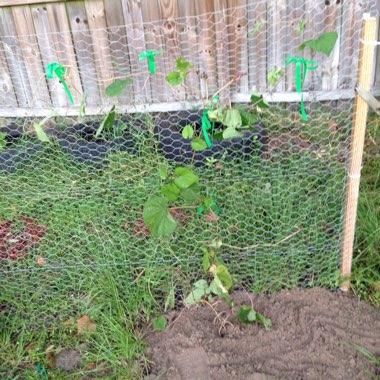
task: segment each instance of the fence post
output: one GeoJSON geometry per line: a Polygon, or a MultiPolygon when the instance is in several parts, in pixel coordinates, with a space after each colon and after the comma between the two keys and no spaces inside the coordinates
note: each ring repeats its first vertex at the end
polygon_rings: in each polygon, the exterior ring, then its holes
{"type": "MultiPolygon", "coordinates": [[[[341,276],[344,280],[341,286],[341,290],[348,291],[350,284],[349,277],[351,273],[353,250],[354,239],[357,210],[362,160],[366,127],[368,108],[368,104],[356,93],[354,108],[348,171],[348,178],[346,190],[346,199],[343,232],[343,238],[341,262],[341,276]]],[[[358,68],[358,85],[362,86],[365,90],[369,91],[371,83],[375,45],[376,18],[372,17],[368,14],[364,14],[363,17],[360,46],[358,68]]]]}

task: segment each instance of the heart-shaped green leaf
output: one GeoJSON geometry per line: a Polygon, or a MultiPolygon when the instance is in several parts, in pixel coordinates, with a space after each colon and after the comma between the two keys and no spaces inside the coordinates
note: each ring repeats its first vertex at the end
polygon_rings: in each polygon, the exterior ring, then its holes
{"type": "Polygon", "coordinates": [[[115,105],[113,105],[111,109],[106,116],[105,116],[95,134],[95,138],[97,138],[101,133],[104,129],[106,130],[114,126],[115,118],[115,105]]]}
{"type": "Polygon", "coordinates": [[[207,147],[206,141],[199,137],[196,137],[191,143],[191,145],[195,152],[196,151],[202,151],[208,148],[207,147]]]}
{"type": "Polygon", "coordinates": [[[308,40],[304,42],[300,45],[298,49],[301,51],[306,47],[310,47],[312,49],[316,51],[321,52],[329,56],[334,48],[336,42],[338,38],[338,34],[335,32],[327,32],[323,34],[317,39],[308,40]]]}
{"type": "Polygon", "coordinates": [[[111,97],[115,97],[123,95],[126,90],[126,86],[133,83],[133,81],[130,77],[125,79],[117,79],[113,82],[105,89],[106,95],[111,97]]]}
{"type": "Polygon", "coordinates": [[[194,130],[192,126],[192,125],[189,124],[185,126],[182,131],[182,137],[185,139],[189,139],[193,138],[194,134],[194,130]]]}
{"type": "Polygon", "coordinates": [[[189,169],[185,167],[177,167],[175,170],[175,176],[174,183],[181,189],[189,188],[191,186],[199,182],[199,178],[189,169]]]}
{"type": "Polygon", "coordinates": [[[168,210],[168,202],[166,198],[158,196],[153,196],[145,203],[143,213],[143,218],[145,223],[149,229],[153,237],[158,237],[170,235],[175,229],[177,225],[176,221],[174,219],[170,214],[168,210]]]}

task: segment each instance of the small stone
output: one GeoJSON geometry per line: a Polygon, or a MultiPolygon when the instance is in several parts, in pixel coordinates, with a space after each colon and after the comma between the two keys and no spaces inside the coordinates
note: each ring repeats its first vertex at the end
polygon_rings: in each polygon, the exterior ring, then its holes
{"type": "Polygon", "coordinates": [[[56,367],[62,370],[69,372],[81,366],[80,354],[77,350],[71,349],[64,349],[57,355],[56,360],[56,367]]]}

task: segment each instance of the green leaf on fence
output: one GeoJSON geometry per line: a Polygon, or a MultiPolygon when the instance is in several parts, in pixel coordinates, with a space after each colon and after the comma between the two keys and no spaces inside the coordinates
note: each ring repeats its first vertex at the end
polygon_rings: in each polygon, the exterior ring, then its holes
{"type": "Polygon", "coordinates": [[[180,189],[173,183],[169,183],[162,186],[161,191],[161,193],[165,196],[169,203],[170,202],[175,201],[178,197],[180,193],[180,189]]]}
{"type": "Polygon", "coordinates": [[[187,188],[183,189],[181,189],[181,196],[183,199],[185,203],[190,204],[195,202],[199,196],[200,192],[200,188],[198,184],[193,184],[193,185],[187,188]]]}
{"type": "Polygon", "coordinates": [[[97,131],[96,130],[95,138],[96,138],[100,135],[103,130],[106,130],[110,128],[114,125],[115,119],[115,105],[113,105],[111,109],[108,113],[104,118],[97,131]]]}
{"type": "Polygon", "coordinates": [[[170,235],[175,229],[177,225],[176,221],[174,219],[170,214],[168,210],[168,202],[166,198],[159,196],[153,196],[145,203],[143,211],[143,218],[145,223],[149,229],[153,237],[158,237],[170,235]]]}
{"type": "Polygon", "coordinates": [[[189,188],[191,186],[199,182],[199,178],[189,169],[185,167],[177,167],[175,170],[175,176],[174,183],[181,189],[189,188]]]}
{"type": "Polygon", "coordinates": [[[208,294],[208,285],[206,280],[201,279],[194,283],[193,287],[191,291],[185,299],[184,301],[186,305],[192,305],[196,304],[201,300],[208,294]]]}
{"type": "Polygon", "coordinates": [[[216,276],[214,277],[219,279],[225,289],[228,290],[232,287],[232,279],[227,267],[223,265],[218,265],[218,266],[215,273],[213,274],[216,276]]]}
{"type": "Polygon", "coordinates": [[[314,50],[325,54],[328,56],[330,55],[334,47],[338,37],[338,34],[335,32],[327,32],[323,34],[317,39],[308,40],[304,42],[298,48],[301,52],[305,47],[309,47],[314,50]]]}
{"type": "Polygon", "coordinates": [[[176,60],[176,68],[180,71],[181,71],[185,72],[193,67],[190,63],[190,62],[186,60],[181,56],[176,60]]]}
{"type": "Polygon", "coordinates": [[[180,72],[176,71],[172,71],[167,75],[166,80],[170,85],[175,86],[176,86],[182,83],[183,79],[180,72]]]}
{"type": "Polygon", "coordinates": [[[51,142],[49,137],[48,136],[45,132],[41,125],[42,124],[35,123],[34,126],[35,131],[38,139],[42,142],[46,142],[50,143],[51,142]]]}
{"type": "Polygon", "coordinates": [[[161,180],[165,180],[167,178],[168,174],[168,167],[165,165],[161,165],[158,170],[159,176],[161,180]]]}
{"type": "Polygon", "coordinates": [[[264,109],[269,108],[269,104],[264,100],[263,95],[262,95],[258,93],[252,92],[250,98],[252,105],[259,107],[260,109],[264,109]]]}
{"type": "Polygon", "coordinates": [[[228,128],[237,129],[241,127],[242,125],[242,121],[239,110],[235,108],[230,108],[226,111],[225,120],[224,118],[223,124],[228,128]]]}
{"type": "Polygon", "coordinates": [[[133,81],[130,77],[125,79],[117,79],[113,82],[105,89],[106,95],[111,97],[115,97],[123,95],[126,90],[126,86],[133,83],[133,81]]]}
{"type": "Polygon", "coordinates": [[[193,138],[194,134],[194,130],[192,126],[192,125],[189,124],[185,126],[182,131],[182,137],[185,139],[189,139],[193,138]]]}
{"type": "Polygon", "coordinates": [[[206,141],[199,137],[196,137],[191,143],[191,145],[194,151],[202,151],[208,148],[207,147],[206,141]]]}
{"type": "Polygon", "coordinates": [[[210,259],[210,254],[208,250],[204,250],[204,256],[203,254],[202,264],[204,272],[207,272],[210,267],[211,264],[210,259]]]}
{"type": "Polygon", "coordinates": [[[282,67],[277,67],[275,66],[272,70],[268,72],[268,83],[273,87],[275,87],[283,76],[284,76],[284,71],[282,67]]]}
{"type": "Polygon", "coordinates": [[[243,133],[242,133],[238,131],[234,128],[233,127],[229,127],[223,131],[223,137],[224,139],[228,139],[238,137],[242,137],[244,136],[243,133]]]}

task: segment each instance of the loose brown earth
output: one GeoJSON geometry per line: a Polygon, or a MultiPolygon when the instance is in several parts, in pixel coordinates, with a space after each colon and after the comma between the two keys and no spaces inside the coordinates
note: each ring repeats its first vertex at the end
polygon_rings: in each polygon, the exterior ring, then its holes
{"type": "Polygon", "coordinates": [[[372,308],[367,304],[338,293],[332,293],[322,289],[282,291],[271,296],[263,295],[259,296],[241,292],[233,296],[234,305],[232,311],[222,300],[216,304],[190,308],[167,315],[168,326],[164,332],[155,331],[147,334],[148,352],[153,361],[148,379],[194,380],[203,379],[231,380],[298,379],[360,379],[375,378],[380,375],[380,369],[375,367],[355,348],[355,344],[367,349],[379,358],[380,354],[380,311],[372,308]],[[256,325],[243,326],[235,319],[236,312],[242,304],[253,305],[256,310],[271,318],[273,325],[272,331],[266,331],[256,325]]]}

